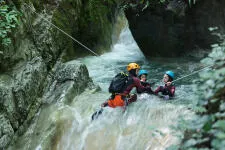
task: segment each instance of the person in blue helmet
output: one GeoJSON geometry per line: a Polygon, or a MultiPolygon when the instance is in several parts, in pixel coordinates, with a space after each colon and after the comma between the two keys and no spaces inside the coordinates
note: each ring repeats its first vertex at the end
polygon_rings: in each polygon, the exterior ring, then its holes
{"type": "Polygon", "coordinates": [[[159,86],[154,92],[157,96],[159,92],[161,92],[163,96],[163,98],[167,100],[173,97],[174,97],[175,91],[175,87],[172,83],[172,80],[173,82],[175,76],[174,72],[170,71],[166,71],[163,77],[163,81],[165,85],[163,86],[159,86]]]}
{"type": "MultiPolygon", "coordinates": [[[[140,79],[141,85],[145,87],[149,87],[151,89],[151,85],[148,81],[147,83],[147,78],[148,72],[147,71],[142,69],[143,70],[140,70],[138,74],[138,78],[140,79]]],[[[151,90],[146,91],[141,91],[137,89],[137,93],[141,94],[139,93],[146,93],[153,94],[155,93],[151,90]]]]}

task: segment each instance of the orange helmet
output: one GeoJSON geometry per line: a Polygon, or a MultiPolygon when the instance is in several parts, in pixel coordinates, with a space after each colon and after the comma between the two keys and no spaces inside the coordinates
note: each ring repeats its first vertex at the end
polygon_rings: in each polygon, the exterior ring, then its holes
{"type": "Polygon", "coordinates": [[[129,71],[133,69],[140,69],[140,66],[136,63],[130,63],[129,65],[128,63],[127,70],[129,71]]]}

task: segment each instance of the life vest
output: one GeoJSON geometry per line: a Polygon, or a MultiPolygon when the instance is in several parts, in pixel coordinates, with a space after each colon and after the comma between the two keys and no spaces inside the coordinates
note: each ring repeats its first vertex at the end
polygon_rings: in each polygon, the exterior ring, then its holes
{"type": "Polygon", "coordinates": [[[109,99],[108,102],[108,106],[114,108],[120,106],[121,106],[121,107],[125,105],[125,100],[121,98],[124,96],[119,94],[117,95],[115,95],[114,99],[109,99]]]}

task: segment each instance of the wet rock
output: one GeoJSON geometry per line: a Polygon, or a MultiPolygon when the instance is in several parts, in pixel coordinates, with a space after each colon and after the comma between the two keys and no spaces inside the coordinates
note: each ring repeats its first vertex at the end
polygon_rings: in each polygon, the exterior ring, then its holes
{"type": "Polygon", "coordinates": [[[8,118],[9,119],[11,124],[13,128],[14,129],[16,130],[19,126],[19,121],[18,123],[17,116],[19,115],[16,111],[16,107],[14,99],[12,92],[12,89],[10,85],[8,85],[1,83],[0,86],[0,98],[1,96],[0,104],[1,112],[0,114],[6,113],[8,118]]]}
{"type": "Polygon", "coordinates": [[[116,3],[101,2],[98,4],[89,5],[90,1],[81,2],[80,0],[67,2],[63,0],[45,1],[39,1],[33,0],[29,1],[30,8],[27,8],[28,3],[24,0],[13,0],[8,3],[14,4],[23,15],[20,19],[20,25],[16,28],[12,34],[12,44],[8,47],[2,48],[0,44],[0,109],[0,115],[5,115],[13,130],[13,134],[7,132],[1,133],[2,144],[0,148],[1,149],[8,145],[12,139],[12,134],[15,142],[19,136],[24,133],[30,124],[34,116],[39,109],[42,103],[63,102],[68,102],[76,95],[84,91],[86,87],[94,88],[95,86],[89,77],[87,69],[84,65],[78,62],[72,62],[55,64],[59,59],[63,58],[63,62],[78,57],[92,54],[76,43],[70,38],[57,29],[53,27],[50,23],[54,24],[67,33],[80,41],[87,46],[99,53],[105,52],[110,46],[112,42],[111,38],[113,25],[115,21],[117,5],[116,3]],[[92,5],[102,6],[103,7],[91,8],[92,5]],[[92,21],[97,18],[102,21],[92,21]],[[38,15],[32,12],[35,11],[38,15]]]}
{"type": "MultiPolygon", "coordinates": [[[[96,88],[91,79],[88,72],[86,66],[78,61],[72,61],[64,63],[58,62],[52,70],[52,71],[48,76],[47,68],[44,62],[40,57],[36,57],[29,62],[20,65],[13,71],[11,76],[3,75],[0,76],[1,81],[0,84],[0,109],[1,107],[0,118],[1,122],[0,129],[0,149],[6,147],[11,141],[15,142],[28,128],[33,118],[39,109],[42,104],[47,104],[58,103],[67,104],[71,102],[74,98],[74,97],[82,92],[87,88],[92,89],[96,88]]],[[[55,128],[50,125],[52,132],[55,132],[55,128]]]]}
{"type": "Polygon", "coordinates": [[[16,76],[12,90],[17,108],[17,109],[22,117],[23,117],[23,121],[27,116],[27,113],[31,104],[36,101],[36,99],[42,95],[43,83],[45,82],[45,78],[47,75],[47,71],[46,66],[42,59],[37,57],[38,58],[35,58],[31,61],[26,64],[26,68],[25,66],[16,76]]]}
{"type": "Polygon", "coordinates": [[[1,121],[0,126],[0,149],[2,149],[6,146],[7,146],[10,140],[11,140],[14,133],[14,131],[9,121],[5,116],[6,115],[0,114],[0,123],[1,121]]]}
{"type": "MultiPolygon", "coordinates": [[[[32,112],[36,113],[39,107],[33,107],[36,103],[39,96],[42,96],[43,90],[43,86],[47,75],[47,71],[46,66],[42,59],[37,57],[30,61],[25,64],[21,64],[21,66],[18,66],[14,71],[10,72],[11,76],[3,75],[0,76],[1,81],[0,84],[0,104],[1,110],[0,115],[4,115],[8,117],[3,117],[4,121],[11,126],[13,132],[4,132],[0,137],[4,139],[4,144],[0,145],[0,148],[2,148],[9,144],[12,139],[12,137],[16,131],[24,125],[24,121],[28,118],[28,113],[32,112]]],[[[33,116],[29,118],[31,120],[33,116]]]]}
{"type": "Polygon", "coordinates": [[[31,0],[29,4],[24,0],[13,0],[12,4],[16,5],[17,9],[22,12],[21,22],[19,26],[16,28],[11,36],[13,42],[10,46],[3,48],[0,44],[0,71],[7,71],[19,62],[29,61],[36,56],[41,56],[48,67],[49,71],[63,52],[63,58],[67,61],[72,59],[75,57],[90,55],[91,53],[83,48],[83,47],[74,41],[69,37],[60,31],[61,30],[81,42],[88,47],[92,49],[97,53],[101,53],[109,50],[112,40],[111,36],[113,31],[113,25],[116,19],[117,5],[115,2],[109,3],[95,2],[90,5],[91,1],[84,2],[84,3],[79,0],[69,2],[64,0],[42,1],[31,0]],[[98,8],[91,8],[96,6],[102,6],[98,8]],[[55,24],[60,30],[55,28],[55,24]],[[98,19],[97,21],[92,19],[98,19]]]}
{"type": "Polygon", "coordinates": [[[72,101],[77,96],[82,92],[86,90],[92,93],[92,90],[97,90],[98,86],[94,85],[88,73],[86,66],[80,62],[75,60],[76,61],[65,62],[67,63],[58,62],[49,74],[47,78],[46,77],[47,82],[45,85],[43,97],[39,100],[42,102],[42,106],[39,112],[36,116],[31,122],[30,126],[22,126],[20,131],[15,134],[14,139],[15,143],[10,145],[9,149],[16,149],[19,145],[21,150],[24,149],[35,149],[39,146],[43,149],[48,149],[50,146],[54,148],[58,145],[61,139],[62,134],[64,134],[66,128],[70,128],[79,124],[74,115],[75,111],[68,106],[72,101]],[[23,133],[21,140],[16,140],[23,133]],[[26,130],[26,133],[22,132],[26,130]],[[29,144],[23,144],[27,142],[29,144]]]}
{"type": "Polygon", "coordinates": [[[65,63],[61,63],[57,65],[56,66],[53,70],[54,70],[52,74],[54,75],[49,78],[49,84],[46,89],[45,88],[46,94],[44,100],[45,103],[50,103],[60,101],[63,99],[61,98],[67,97],[68,102],[69,101],[73,99],[75,95],[76,95],[82,92],[87,88],[93,86],[93,83],[90,77],[87,69],[86,66],[78,61],[72,61],[65,63]]]}
{"type": "Polygon", "coordinates": [[[147,9],[143,9],[143,5],[137,5],[137,7],[131,7],[125,11],[129,24],[132,34],[138,45],[145,55],[152,56],[179,56],[199,49],[208,52],[210,51],[210,45],[221,39],[216,36],[211,34],[208,28],[218,26],[219,28],[218,32],[224,32],[224,15],[225,10],[223,8],[225,4],[225,1],[214,1],[208,0],[200,1],[196,1],[196,3],[190,7],[188,5],[188,1],[182,0],[173,0],[165,4],[156,3],[152,2],[147,9]]]}

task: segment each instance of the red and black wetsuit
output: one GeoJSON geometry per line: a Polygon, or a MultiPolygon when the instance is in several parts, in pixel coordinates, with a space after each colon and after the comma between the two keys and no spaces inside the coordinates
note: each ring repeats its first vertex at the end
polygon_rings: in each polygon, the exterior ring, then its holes
{"type": "Polygon", "coordinates": [[[112,95],[112,97],[106,102],[102,104],[103,107],[107,106],[115,108],[115,107],[120,106],[125,106],[131,103],[136,101],[137,100],[137,96],[136,94],[132,95],[130,95],[131,90],[135,87],[137,88],[135,89],[141,92],[147,91],[148,92],[152,92],[152,90],[149,86],[147,87],[143,87],[145,86],[141,85],[140,79],[135,76],[131,74],[129,74],[128,81],[125,87],[125,88],[122,93],[117,93],[116,95],[112,95]]]}
{"type": "Polygon", "coordinates": [[[136,87],[136,90],[141,93],[144,92],[152,92],[150,85],[151,84],[144,86],[143,86],[139,78],[136,77],[131,74],[129,74],[128,82],[126,88],[123,93],[125,94],[129,94],[131,90],[135,87],[136,87]]]}
{"type": "Polygon", "coordinates": [[[166,86],[160,86],[153,92],[157,95],[159,92],[162,92],[163,95],[169,95],[169,97],[173,97],[175,93],[175,86],[173,85],[169,85],[171,86],[164,85],[166,86]]]}
{"type": "Polygon", "coordinates": [[[144,91],[142,90],[137,89],[137,93],[139,94],[143,93],[154,94],[154,93],[151,89],[151,84],[148,82],[140,81],[142,86],[150,88],[149,89],[144,91]]]}

